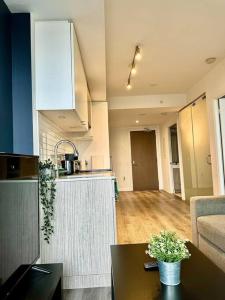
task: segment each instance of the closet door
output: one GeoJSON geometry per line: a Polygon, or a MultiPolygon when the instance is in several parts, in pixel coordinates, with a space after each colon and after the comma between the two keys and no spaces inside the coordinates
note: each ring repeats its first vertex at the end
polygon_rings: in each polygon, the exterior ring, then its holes
{"type": "Polygon", "coordinates": [[[181,141],[184,181],[185,199],[188,200],[193,196],[206,195],[213,195],[213,188],[211,164],[209,137],[208,122],[206,102],[204,98],[199,98],[199,99],[184,109],[179,113],[179,122],[181,134],[181,141]]]}
{"type": "Polygon", "coordinates": [[[212,171],[211,164],[210,146],[209,139],[208,119],[207,112],[206,100],[201,98],[192,105],[192,112],[193,134],[193,138],[195,157],[196,170],[198,191],[197,195],[212,195],[213,193],[212,171]]]}
{"type": "Polygon", "coordinates": [[[195,155],[193,139],[192,116],[192,108],[193,107],[189,106],[188,107],[182,110],[179,114],[179,121],[181,136],[182,155],[183,169],[184,182],[185,196],[185,200],[189,200],[191,196],[196,195],[198,195],[197,178],[196,174],[195,155]]]}

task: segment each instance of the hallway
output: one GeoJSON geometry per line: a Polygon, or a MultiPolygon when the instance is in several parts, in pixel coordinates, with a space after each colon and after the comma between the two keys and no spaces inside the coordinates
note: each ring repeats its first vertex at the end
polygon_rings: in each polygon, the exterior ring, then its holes
{"type": "Polygon", "coordinates": [[[191,228],[190,221],[189,204],[181,200],[177,197],[164,192],[154,191],[142,191],[140,192],[121,192],[120,195],[119,200],[116,204],[117,220],[117,240],[118,244],[139,243],[148,242],[149,236],[154,233],[157,233],[161,230],[172,230],[177,232],[180,237],[191,240],[191,228]]]}

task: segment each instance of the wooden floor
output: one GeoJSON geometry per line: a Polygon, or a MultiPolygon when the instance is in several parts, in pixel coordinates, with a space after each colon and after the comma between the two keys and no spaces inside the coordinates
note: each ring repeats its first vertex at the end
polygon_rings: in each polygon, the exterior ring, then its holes
{"type": "MultiPolygon", "coordinates": [[[[176,231],[180,237],[191,240],[191,233],[189,207],[188,203],[184,202],[177,197],[166,193],[167,192],[151,191],[146,191],[142,192],[121,192],[119,199],[116,204],[117,220],[117,238],[118,244],[139,243],[148,242],[149,237],[151,234],[159,232],[166,229],[176,231]]],[[[64,300],[111,300],[111,288],[94,288],[91,289],[64,290],[64,300]]]]}
{"type": "Polygon", "coordinates": [[[142,191],[140,192],[121,192],[120,195],[119,200],[116,205],[117,219],[117,238],[118,244],[139,243],[148,242],[149,238],[151,234],[158,233],[162,230],[175,230],[180,237],[191,240],[191,230],[190,221],[189,204],[181,200],[176,196],[174,196],[165,192],[153,191],[142,191]]]}

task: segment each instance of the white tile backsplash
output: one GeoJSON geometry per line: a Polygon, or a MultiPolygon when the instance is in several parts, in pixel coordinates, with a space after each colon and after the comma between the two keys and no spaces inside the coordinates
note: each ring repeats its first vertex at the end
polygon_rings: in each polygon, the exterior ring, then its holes
{"type": "MultiPolygon", "coordinates": [[[[54,147],[56,143],[60,140],[64,139],[68,139],[67,138],[60,128],[58,127],[48,119],[41,113],[39,111],[38,115],[39,123],[39,152],[40,158],[41,160],[45,160],[49,158],[53,160],[54,162],[54,147]]],[[[66,145],[61,145],[59,148],[59,154],[65,153],[67,148],[66,145]]]]}

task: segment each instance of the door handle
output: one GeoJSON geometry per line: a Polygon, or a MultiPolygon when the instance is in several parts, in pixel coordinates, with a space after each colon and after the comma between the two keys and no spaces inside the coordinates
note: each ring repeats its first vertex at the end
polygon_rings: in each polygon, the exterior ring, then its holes
{"type": "Polygon", "coordinates": [[[134,160],[132,162],[133,167],[134,166],[136,166],[136,164],[134,160]]]}
{"type": "Polygon", "coordinates": [[[209,155],[211,154],[207,155],[206,161],[208,165],[211,165],[211,155],[209,155]]]}

